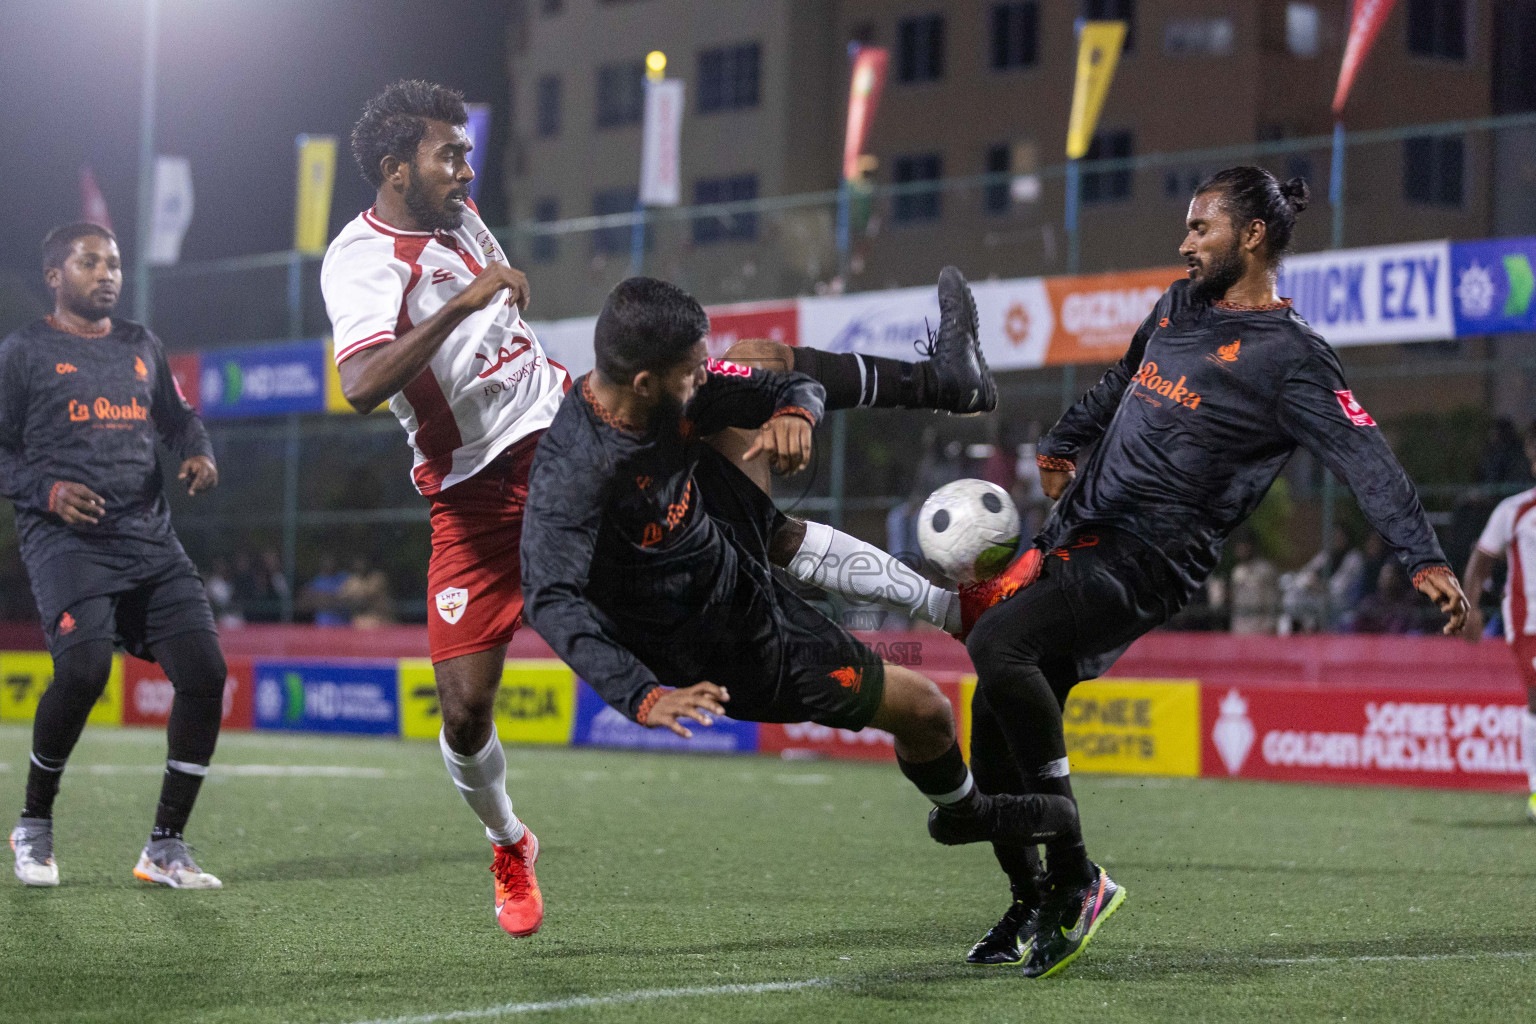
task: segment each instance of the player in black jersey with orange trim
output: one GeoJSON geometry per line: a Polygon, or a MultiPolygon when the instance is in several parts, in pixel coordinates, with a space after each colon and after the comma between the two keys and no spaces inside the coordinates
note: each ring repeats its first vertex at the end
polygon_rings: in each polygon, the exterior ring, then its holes
{"type": "MultiPolygon", "coordinates": [[[[1293,451],[1304,446],[1350,486],[1368,520],[1403,562],[1415,585],[1448,615],[1447,634],[1462,630],[1468,605],[1409,480],[1370,415],[1353,399],[1333,350],[1275,291],[1277,270],[1308,192],[1301,178],[1282,184],[1261,168],[1239,167],[1218,173],[1200,186],[1190,205],[1182,252],[1190,277],[1171,286],[1136,333],[1125,356],[1042,438],[1038,450],[1045,491],[1060,501],[1033,545],[1003,576],[961,593],[969,650],[979,676],[973,709],[972,766],[984,792],[1071,794],[1061,710],[1077,681],[1099,676],[1130,643],[1177,612],[1216,566],[1225,539],[1255,509],[1293,451]],[[1097,445],[1080,471],[1081,452],[1097,445]]],[[[1044,893],[1035,879],[1039,861],[1033,847],[994,844],[1013,889],[1014,906],[967,958],[976,963],[1023,962],[1026,976],[1041,977],[1067,966],[1124,898],[1124,891],[1087,858],[1080,832],[1048,842],[1044,893]]],[[[938,809],[930,829],[940,841],[974,841],[977,837],[938,809]]]]}
{"type": "Polygon", "coordinates": [[[20,545],[54,665],[54,678],[38,702],[24,808],[11,837],[18,878],[29,885],[57,885],[60,878],[52,847],[52,810],[65,764],[110,676],[115,636],[134,655],[159,662],[175,690],[168,728],[168,755],[154,827],[134,871],[136,877],[178,888],[220,888],[220,881],[195,864],[182,834],[214,750],[220,726],[226,669],[202,582],[172,530],[155,448],[157,435],[170,450],[191,495],[216,485],[218,477],[207,432],[175,384],[158,339],[142,325],[111,317],[122,283],[120,253],[110,230],[82,222],[57,229],[44,241],[44,273],[55,298],[54,313],[17,331],[0,344],[0,492],[14,504],[20,545]]]}

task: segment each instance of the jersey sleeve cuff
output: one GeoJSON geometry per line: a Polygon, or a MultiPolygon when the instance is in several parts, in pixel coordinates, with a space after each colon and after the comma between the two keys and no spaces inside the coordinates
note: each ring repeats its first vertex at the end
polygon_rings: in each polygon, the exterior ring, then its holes
{"type": "Polygon", "coordinates": [[[1036,458],[1037,466],[1042,470],[1058,472],[1074,472],[1076,467],[1073,460],[1047,455],[1037,454],[1036,458]]]}
{"type": "Polygon", "coordinates": [[[1454,578],[1454,571],[1447,564],[1432,564],[1419,569],[1412,575],[1412,585],[1416,590],[1425,579],[1436,576],[1444,576],[1454,578]]]}
{"type": "Polygon", "coordinates": [[[337,347],[335,353],[335,361],[338,365],[346,359],[368,348],[395,340],[395,335],[393,331],[385,330],[337,347]]]}
{"type": "Polygon", "coordinates": [[[648,726],[648,716],[665,691],[663,687],[655,684],[637,706],[635,718],[638,723],[644,726],[648,726]]]}
{"type": "Polygon", "coordinates": [[[799,406],[786,406],[776,409],[769,419],[774,419],[790,415],[801,417],[807,421],[814,427],[817,422],[816,417],[808,410],[799,406]]]}

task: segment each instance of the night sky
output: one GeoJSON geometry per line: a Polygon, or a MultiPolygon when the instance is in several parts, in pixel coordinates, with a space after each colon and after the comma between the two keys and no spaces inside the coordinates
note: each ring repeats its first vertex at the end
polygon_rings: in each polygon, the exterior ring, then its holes
{"type": "MultiPolygon", "coordinates": [[[[191,159],[196,211],[182,249],[182,261],[286,249],[292,242],[296,134],[334,134],[341,138],[331,222],[332,235],[373,198],[346,149],[346,136],[367,98],[398,77],[426,77],[462,90],[468,100],[493,103],[493,138],[478,203],[491,224],[506,218],[500,178],[507,123],[506,0],[161,0],[156,141],[158,152],[191,159]]],[[[79,165],[92,165],[127,257],[134,245],[144,0],[6,0],[0,7],[0,122],[5,138],[0,164],[6,195],[0,206],[0,273],[14,278],[39,275],[38,243],[51,226],[79,218],[79,165]]]]}

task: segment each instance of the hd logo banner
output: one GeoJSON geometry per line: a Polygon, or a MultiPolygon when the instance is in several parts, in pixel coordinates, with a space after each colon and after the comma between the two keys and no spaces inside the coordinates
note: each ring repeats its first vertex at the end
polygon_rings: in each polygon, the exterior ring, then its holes
{"type": "Polygon", "coordinates": [[[1536,237],[1525,237],[1452,244],[1452,268],[1456,333],[1458,337],[1507,332],[1536,332],[1536,237]]]}
{"type": "Polygon", "coordinates": [[[386,735],[399,734],[398,675],[395,661],[258,660],[255,664],[255,722],[256,728],[386,735]]]}
{"type": "MultiPolygon", "coordinates": [[[[499,738],[505,743],[550,744],[570,744],[576,717],[575,677],[571,670],[558,659],[507,660],[494,707],[494,718],[499,738]]],[[[441,728],[441,714],[431,662],[427,659],[402,659],[399,664],[399,700],[401,711],[401,736],[419,739],[436,739],[441,728]]]]}
{"type": "Polygon", "coordinates": [[[664,728],[649,728],[639,725],[605,703],[600,696],[583,681],[578,686],[577,718],[573,742],[578,745],[643,749],[656,749],[700,753],[748,753],[758,751],[758,724],[749,722],[741,722],[722,716],[714,717],[714,726],[706,727],[691,722],[687,725],[693,733],[693,739],[685,739],[664,728]]]}

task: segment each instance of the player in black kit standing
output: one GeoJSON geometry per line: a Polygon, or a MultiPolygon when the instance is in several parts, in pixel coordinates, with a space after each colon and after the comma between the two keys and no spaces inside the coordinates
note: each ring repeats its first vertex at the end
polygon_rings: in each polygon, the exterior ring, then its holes
{"type": "Polygon", "coordinates": [[[0,492],[14,504],[20,545],[54,664],[53,680],[38,702],[24,808],[10,837],[17,878],[31,886],[57,886],[60,874],[53,856],[52,810],[65,764],[109,678],[115,636],[132,655],[157,661],[176,690],[168,726],[168,754],[154,826],[133,873],[140,879],[179,888],[217,889],[222,883],[196,865],[182,834],[216,746],[227,671],[202,583],[172,529],[156,458],[157,433],[174,456],[191,495],[216,485],[218,477],[207,432],[176,386],[158,339],[140,324],[111,317],[122,285],[120,253],[110,230],[84,222],[53,230],[43,244],[45,280],[55,297],[54,313],[15,332],[0,344],[0,492]]]}
{"type": "MultiPolygon", "coordinates": [[[[1218,173],[1199,187],[1190,205],[1181,253],[1188,263],[1188,280],[1173,283],[1135,334],[1126,355],[1041,439],[1038,450],[1044,489],[1060,501],[1031,548],[1000,577],[962,592],[963,620],[979,681],[973,706],[972,769],[983,792],[1071,794],[1061,711],[1074,684],[1101,674],[1130,643],[1178,611],[1216,566],[1226,537],[1253,512],[1296,447],[1305,446],[1352,489],[1366,518],[1402,561],[1417,588],[1448,614],[1447,634],[1461,631],[1469,608],[1410,481],[1370,416],[1352,396],[1333,350],[1275,291],[1277,270],[1308,192],[1301,178],[1282,184],[1261,168],[1237,167],[1218,173]],[[1082,450],[1096,444],[1084,467],[1077,469],[1082,450]]],[[[1050,975],[1072,962],[1125,892],[1087,857],[1080,831],[1047,842],[1047,869],[1042,886],[1032,845],[993,844],[1014,893],[1011,909],[966,958],[974,964],[1019,963],[1028,978],[1050,975]]],[[[975,839],[937,808],[929,829],[943,843],[975,839]]]]}

